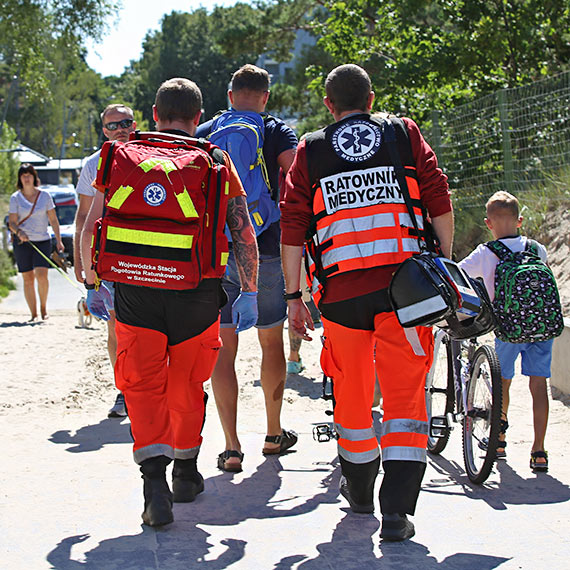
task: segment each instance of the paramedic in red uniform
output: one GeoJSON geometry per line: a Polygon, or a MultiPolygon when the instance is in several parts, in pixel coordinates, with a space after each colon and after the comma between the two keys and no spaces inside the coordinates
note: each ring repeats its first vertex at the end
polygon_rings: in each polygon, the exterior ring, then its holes
{"type": "MultiPolygon", "coordinates": [[[[204,488],[203,479],[197,468],[196,462],[202,440],[201,432],[205,417],[206,395],[202,384],[211,376],[221,344],[219,329],[220,309],[227,299],[218,278],[203,279],[196,288],[187,290],[171,290],[115,283],[116,332],[118,344],[115,371],[117,388],[125,394],[134,442],[134,459],[143,473],[145,506],[142,522],[152,527],[172,523],[172,502],[191,502],[204,488]],[[169,488],[166,478],[166,466],[173,460],[173,493],[169,488]]],[[[243,290],[233,306],[238,318],[238,328],[244,330],[254,325],[257,319],[257,273],[258,257],[255,236],[248,213],[245,194],[237,173],[228,155],[224,153],[225,168],[229,171],[229,198],[225,217],[231,232],[243,290]]],[[[202,97],[198,86],[188,79],[174,78],[163,83],[157,91],[153,112],[158,131],[181,136],[194,136],[201,115],[202,97]]],[[[103,211],[103,189],[99,187],[82,235],[82,255],[87,287],[94,283],[96,276],[91,267],[90,249],[94,223],[103,211]]],[[[102,286],[93,294],[97,302],[104,306],[105,290],[102,286]]]]}
{"type": "MultiPolygon", "coordinates": [[[[425,468],[428,426],[425,403],[425,378],[432,361],[433,341],[430,327],[402,328],[390,306],[386,290],[397,265],[420,249],[396,179],[390,155],[383,141],[383,119],[370,115],[374,95],[367,72],[353,64],[336,67],[326,78],[324,103],[336,121],[332,125],[308,135],[299,145],[296,157],[287,177],[284,199],[281,203],[282,251],[290,328],[305,340],[310,340],[307,329],[314,330],[310,314],[300,295],[300,268],[304,243],[309,253],[313,287],[322,316],[324,336],[321,364],[325,373],[332,378],[335,402],[334,417],[342,475],[340,490],[354,512],[371,513],[374,509],[374,482],[379,470],[380,454],[371,416],[376,368],[384,401],[384,413],[380,439],[384,474],[380,492],[383,540],[403,540],[414,535],[414,526],[405,515],[414,513],[425,468]]],[[[392,119],[414,210],[426,209],[445,256],[450,257],[453,232],[453,216],[446,177],[438,167],[435,155],[423,138],[416,124],[409,119],[392,119]]]]}

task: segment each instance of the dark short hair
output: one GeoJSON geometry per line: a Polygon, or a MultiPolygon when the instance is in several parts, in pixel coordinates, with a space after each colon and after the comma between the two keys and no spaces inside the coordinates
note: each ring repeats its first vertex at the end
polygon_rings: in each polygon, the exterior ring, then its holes
{"type": "Polygon", "coordinates": [[[160,120],[165,121],[181,120],[186,121],[193,119],[202,109],[202,94],[197,84],[190,80],[185,78],[172,78],[162,83],[156,94],[155,103],[157,115],[160,120]]]}
{"type": "Polygon", "coordinates": [[[266,70],[251,64],[246,64],[239,69],[232,75],[231,86],[232,91],[238,91],[244,89],[261,92],[265,92],[269,90],[270,82],[269,74],[266,70]]]}
{"type": "Polygon", "coordinates": [[[132,109],[126,105],[120,104],[111,104],[106,107],[102,112],[100,116],[102,123],[104,123],[104,119],[107,114],[111,112],[116,111],[122,113],[127,114],[134,118],[134,114],[132,109]]]}
{"type": "Polygon", "coordinates": [[[34,185],[39,187],[40,181],[37,172],[33,165],[27,163],[23,163],[19,168],[17,178],[17,186],[19,189],[23,189],[23,185],[21,181],[21,174],[28,173],[33,174],[34,178],[34,185]]]}
{"type": "Polygon", "coordinates": [[[325,83],[326,94],[329,100],[333,103],[336,110],[340,112],[354,110],[366,110],[369,96],[371,91],[371,81],[366,71],[358,65],[352,64],[346,64],[337,67],[330,72],[327,77],[325,83]]]}

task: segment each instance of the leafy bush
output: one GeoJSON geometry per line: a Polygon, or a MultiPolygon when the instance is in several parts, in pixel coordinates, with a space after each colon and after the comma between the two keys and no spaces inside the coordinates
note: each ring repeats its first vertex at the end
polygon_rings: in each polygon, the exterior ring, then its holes
{"type": "MultiPolygon", "coordinates": [[[[568,208],[570,204],[570,168],[565,168],[555,176],[549,176],[546,182],[532,189],[521,192],[517,194],[523,218],[522,233],[540,241],[542,228],[548,212],[564,207],[568,208]]],[[[455,231],[453,251],[456,259],[461,260],[467,255],[480,243],[492,239],[492,235],[484,223],[485,213],[484,205],[466,208],[456,207],[455,212],[455,231]]]]}
{"type": "Polygon", "coordinates": [[[16,273],[16,271],[12,260],[8,253],[1,249],[0,250],[0,298],[7,296],[9,292],[16,288],[12,278],[16,273]]]}
{"type": "Polygon", "coordinates": [[[0,148],[3,152],[0,152],[0,194],[11,194],[16,190],[17,172],[20,164],[15,155],[15,153],[10,151],[18,146],[14,129],[11,128],[8,124],[4,123],[0,140],[0,148]]]}

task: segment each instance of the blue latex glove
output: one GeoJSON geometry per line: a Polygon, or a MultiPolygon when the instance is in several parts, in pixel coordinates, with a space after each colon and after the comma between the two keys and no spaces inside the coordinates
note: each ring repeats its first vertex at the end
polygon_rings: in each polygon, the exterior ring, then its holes
{"type": "Polygon", "coordinates": [[[86,303],[90,313],[96,317],[107,322],[110,318],[109,308],[113,306],[113,301],[112,296],[108,288],[102,283],[101,283],[98,290],[92,289],[88,290],[87,293],[86,303]]]}
{"type": "Polygon", "coordinates": [[[244,292],[242,291],[232,305],[232,323],[237,324],[236,333],[242,332],[250,328],[256,324],[258,317],[257,292],[244,292]]]}

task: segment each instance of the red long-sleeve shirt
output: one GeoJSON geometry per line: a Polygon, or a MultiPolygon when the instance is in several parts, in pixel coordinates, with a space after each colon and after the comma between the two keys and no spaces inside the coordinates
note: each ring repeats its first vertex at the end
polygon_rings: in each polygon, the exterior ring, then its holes
{"type": "MultiPolygon", "coordinates": [[[[284,245],[301,246],[305,243],[305,236],[313,215],[313,207],[305,141],[299,143],[295,159],[286,177],[284,197],[280,203],[281,213],[281,240],[284,245]]],[[[417,125],[411,119],[403,118],[408,131],[413,155],[415,161],[421,201],[432,219],[449,212],[452,208],[447,178],[438,166],[435,154],[423,137],[417,125]]],[[[325,297],[321,300],[327,303],[345,300],[386,288],[397,266],[392,265],[365,270],[355,271],[337,275],[327,280],[325,297]]]]}

